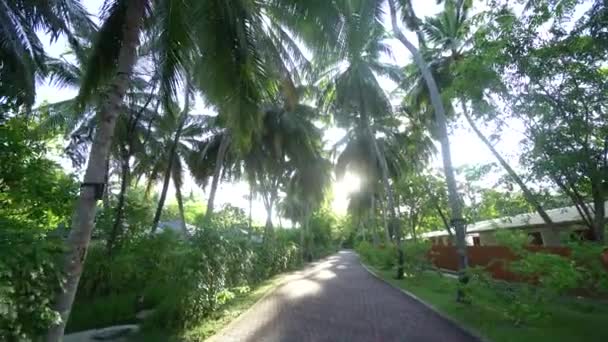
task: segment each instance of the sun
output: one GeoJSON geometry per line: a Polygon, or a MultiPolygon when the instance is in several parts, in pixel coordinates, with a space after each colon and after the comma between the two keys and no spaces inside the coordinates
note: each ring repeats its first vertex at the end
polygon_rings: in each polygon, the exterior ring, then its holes
{"type": "Polygon", "coordinates": [[[347,171],[341,180],[333,183],[333,197],[332,208],[335,213],[342,215],[346,213],[348,206],[348,195],[352,193],[360,190],[361,182],[361,178],[357,175],[351,172],[347,171]]]}

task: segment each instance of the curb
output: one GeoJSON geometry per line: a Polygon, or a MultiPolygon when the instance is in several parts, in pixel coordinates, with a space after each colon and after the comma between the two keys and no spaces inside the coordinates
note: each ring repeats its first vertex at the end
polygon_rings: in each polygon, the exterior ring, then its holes
{"type": "Polygon", "coordinates": [[[425,307],[463,332],[471,336],[480,342],[492,342],[486,338],[482,336],[477,332],[465,326],[458,322],[454,319],[441,312],[436,308],[430,304],[424,301],[412,293],[393,284],[387,281],[381,277],[370,267],[364,264],[359,257],[359,262],[364,269],[374,277],[380,281],[399,291],[425,307]]]}

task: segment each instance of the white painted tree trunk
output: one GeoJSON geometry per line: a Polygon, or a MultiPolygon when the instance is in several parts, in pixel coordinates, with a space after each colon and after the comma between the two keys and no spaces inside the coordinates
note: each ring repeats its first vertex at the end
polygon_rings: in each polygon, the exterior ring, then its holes
{"type": "MultiPolygon", "coordinates": [[[[131,74],[136,61],[136,50],[139,43],[139,36],[143,21],[145,5],[145,0],[130,0],[128,6],[123,31],[123,44],[119,53],[117,70],[110,83],[108,94],[103,103],[98,114],[98,123],[88,162],[84,180],[84,184],[103,183],[105,176],[105,166],[114,133],[116,122],[124,96],[129,84],[131,74]]],[[[45,338],[46,342],[58,342],[62,340],[66,323],[68,319],[76,293],[94,226],[94,221],[97,201],[94,186],[87,185],[81,188],[72,220],[72,227],[66,244],[67,250],[64,258],[63,269],[66,282],[63,291],[59,293],[55,299],[53,308],[60,313],[62,320],[60,324],[50,328],[45,338]]]]}

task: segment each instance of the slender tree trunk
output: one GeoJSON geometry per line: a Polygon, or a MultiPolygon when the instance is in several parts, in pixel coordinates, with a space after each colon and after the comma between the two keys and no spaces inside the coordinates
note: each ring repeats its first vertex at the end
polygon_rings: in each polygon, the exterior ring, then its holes
{"type": "Polygon", "coordinates": [[[117,70],[110,82],[109,91],[102,105],[98,114],[99,121],[91,149],[83,184],[73,217],[72,226],[66,245],[67,249],[62,270],[65,278],[63,289],[57,296],[54,301],[53,309],[60,313],[62,322],[50,328],[44,339],[48,342],[58,342],[62,340],[65,328],[77,290],[93,228],[98,197],[95,184],[103,184],[105,176],[105,163],[108,157],[117,119],[136,59],[136,51],[139,41],[139,36],[144,16],[145,0],[133,0],[128,2],[126,13],[127,19],[122,31],[123,41],[117,61],[117,70]]]}
{"type": "Polygon", "coordinates": [[[248,223],[249,233],[251,236],[253,232],[252,227],[252,211],[253,193],[253,187],[250,183],[249,207],[249,216],[248,223]]]}
{"type": "MultiPolygon", "coordinates": [[[[177,150],[181,136],[182,130],[189,115],[190,103],[190,93],[191,83],[189,75],[187,75],[186,83],[184,87],[184,107],[181,113],[178,124],[168,157],[169,158],[167,167],[164,178],[163,185],[157,208],[152,225],[152,233],[156,232],[161,217],[168,188],[173,170],[173,166],[176,158],[180,158],[177,155],[177,150]]],[[[185,221],[183,228],[185,232],[185,221]]],[[[176,186],[176,193],[178,190],[176,186]]]]}
{"type": "Polygon", "coordinates": [[[376,220],[375,216],[376,212],[375,203],[375,197],[373,193],[371,196],[371,200],[370,221],[370,226],[372,237],[372,241],[374,246],[377,247],[379,244],[379,239],[377,233],[376,220]]]}
{"type": "Polygon", "coordinates": [[[462,100],[461,105],[463,113],[470,126],[479,138],[488,148],[501,165],[507,172],[512,179],[516,182],[522,191],[528,203],[532,205],[546,224],[551,225],[552,221],[542,206],[538,201],[536,197],[526,185],[521,178],[498,152],[491,143],[479,129],[470,115],[465,104],[462,100]]]}
{"type": "MultiPolygon", "coordinates": [[[[451,158],[451,154],[447,128],[447,120],[444,107],[441,98],[440,93],[434,78],[422,56],[414,45],[407,39],[398,26],[395,0],[388,0],[393,30],[396,37],[408,50],[412,55],[414,61],[420,70],[428,88],[432,105],[434,109],[442,152],[443,165],[448,191],[448,198],[452,217],[452,221],[456,234],[456,239],[457,251],[459,259],[459,279],[462,284],[469,282],[466,272],[468,264],[466,246],[466,241],[465,222],[462,217],[462,203],[459,195],[457,191],[457,186],[451,158]]],[[[457,295],[457,301],[465,301],[464,292],[459,288],[457,295]]]]}
{"type": "Polygon", "coordinates": [[[121,187],[120,192],[118,197],[115,220],[108,240],[107,248],[107,252],[110,257],[118,240],[122,230],[122,221],[125,203],[126,195],[130,179],[130,169],[128,156],[124,155],[123,151],[123,157],[121,161],[121,187]]]}
{"type": "Polygon", "coordinates": [[[158,226],[162,213],[163,208],[171,178],[172,171],[174,162],[177,157],[177,148],[181,136],[181,132],[183,128],[187,115],[185,111],[181,117],[169,152],[167,169],[165,171],[163,185],[155,214],[152,225],[152,229],[151,232],[153,233],[157,230],[158,226]]]}
{"type": "Polygon", "coordinates": [[[604,244],[604,232],[606,223],[605,212],[605,197],[603,194],[603,185],[599,177],[592,175],[591,184],[591,189],[593,201],[594,208],[593,231],[593,235],[594,241],[604,244]]]}
{"type": "Polygon", "coordinates": [[[266,207],[267,217],[265,227],[264,238],[265,240],[269,237],[273,230],[272,215],[272,205],[267,205],[266,207]]]}
{"type": "Polygon", "coordinates": [[[110,189],[109,184],[110,162],[109,157],[106,161],[105,166],[105,171],[104,182],[106,185],[104,188],[104,193],[102,203],[103,201],[103,210],[107,212],[110,208],[111,204],[110,203],[110,189]]]}
{"type": "Polygon", "coordinates": [[[386,207],[384,205],[384,201],[380,199],[379,203],[381,207],[379,208],[382,212],[384,230],[385,238],[385,242],[388,244],[392,243],[391,242],[391,234],[389,229],[386,211],[386,207]]]}
{"type": "Polygon", "coordinates": [[[219,146],[218,153],[214,170],[214,174],[212,182],[209,196],[206,210],[205,221],[209,222],[213,214],[214,207],[214,203],[217,189],[221,175],[222,166],[224,161],[225,155],[230,144],[230,137],[226,132],[222,138],[219,146]]]}
{"type": "Polygon", "coordinates": [[[410,209],[410,216],[411,228],[413,240],[415,242],[417,242],[416,225],[417,227],[417,214],[414,209],[410,209]]]}
{"type": "Polygon", "coordinates": [[[371,155],[375,156],[375,159],[379,161],[380,165],[383,185],[387,194],[387,207],[389,211],[390,222],[389,223],[395,236],[398,255],[398,264],[396,278],[398,279],[402,279],[404,274],[404,256],[402,246],[401,230],[395,212],[395,205],[393,193],[389,180],[388,168],[385,156],[380,150],[376,140],[374,131],[371,128],[364,101],[363,93],[361,87],[359,87],[360,92],[361,110],[361,120],[367,134],[371,142],[371,155]]]}
{"type": "Polygon", "coordinates": [[[180,225],[183,233],[186,237],[188,234],[188,229],[187,231],[186,221],[183,202],[183,198],[181,190],[181,185],[176,183],[176,179],[174,176],[174,185],[176,193],[176,199],[178,206],[179,216],[180,214],[181,225],[180,225]]]}

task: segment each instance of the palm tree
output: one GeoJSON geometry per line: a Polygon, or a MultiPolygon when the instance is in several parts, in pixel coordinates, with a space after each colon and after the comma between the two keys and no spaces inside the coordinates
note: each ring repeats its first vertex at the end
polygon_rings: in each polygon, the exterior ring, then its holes
{"type": "MultiPolygon", "coordinates": [[[[109,208],[110,176],[112,160],[119,165],[120,190],[115,211],[115,218],[107,240],[107,250],[110,255],[122,229],[122,217],[124,209],[127,188],[129,187],[131,175],[131,156],[143,150],[143,138],[150,129],[149,123],[145,126],[143,121],[153,122],[156,113],[148,108],[156,101],[157,110],[161,100],[153,92],[155,87],[154,80],[147,81],[141,76],[136,76],[131,80],[130,87],[126,94],[127,101],[123,104],[117,120],[115,134],[106,164],[105,176],[104,209],[109,208]]],[[[44,119],[39,129],[50,131],[61,131],[70,142],[65,151],[75,166],[80,168],[86,160],[86,156],[98,123],[95,113],[104,95],[98,92],[88,103],[78,107],[78,97],[54,103],[41,105],[34,111],[44,119]]],[[[82,67],[86,62],[86,56],[89,52],[91,37],[82,36],[80,40],[81,44],[79,52],[71,51],[67,53],[75,57],[76,64],[65,58],[66,53],[59,58],[47,58],[47,67],[49,82],[61,88],[66,87],[76,88],[82,84],[84,71],[82,67]]]]}
{"type": "Polygon", "coordinates": [[[255,139],[250,150],[244,156],[244,167],[257,192],[260,194],[267,212],[266,233],[271,234],[273,229],[272,220],[272,211],[278,198],[278,190],[285,185],[294,174],[306,179],[303,173],[305,169],[313,166],[315,161],[319,160],[322,148],[322,134],[320,129],[314,125],[313,120],[319,116],[315,108],[299,103],[290,105],[283,100],[283,105],[278,107],[272,106],[266,109],[262,132],[255,139]]]}
{"type": "MultiPolygon", "coordinates": [[[[455,176],[451,158],[449,139],[447,129],[447,122],[446,113],[437,84],[434,77],[419,50],[408,39],[403,33],[399,25],[397,14],[397,0],[387,0],[389,6],[391,21],[391,25],[395,36],[408,50],[412,55],[415,64],[420,70],[427,87],[436,118],[438,138],[441,146],[444,171],[448,190],[448,201],[450,206],[452,219],[451,223],[454,227],[456,234],[456,238],[457,250],[459,258],[459,278],[461,283],[466,283],[467,279],[465,272],[468,265],[466,249],[465,230],[465,223],[462,217],[462,203],[458,194],[455,176]]],[[[400,2],[402,13],[413,13],[411,4],[409,0],[405,0],[400,2]]],[[[418,28],[414,21],[408,19],[409,27],[418,33],[418,28]]],[[[457,300],[464,300],[464,292],[459,290],[457,294],[457,300]]]]}
{"type": "MultiPolygon", "coordinates": [[[[484,90],[492,87],[501,89],[500,79],[489,66],[487,67],[469,51],[465,51],[471,38],[471,24],[468,16],[470,3],[450,0],[445,2],[444,11],[437,16],[426,20],[422,25],[422,29],[426,37],[426,41],[434,45],[428,49],[431,60],[431,68],[442,89],[459,88],[451,98],[443,98],[449,115],[454,113],[451,100],[459,100],[461,107],[461,112],[479,139],[485,144],[509,175],[520,187],[527,201],[535,208],[546,224],[553,224],[551,220],[536,197],[526,185],[522,179],[500,154],[489,140],[480,130],[477,126],[467,107],[467,103],[469,99],[478,107],[482,106],[489,107],[483,97],[484,90]],[[474,64],[478,74],[483,74],[483,77],[470,77],[476,80],[463,86],[454,85],[454,80],[461,78],[458,75],[459,65],[474,64]]],[[[411,74],[408,78],[410,85],[409,95],[411,95],[410,108],[425,106],[428,102],[428,92],[418,71],[410,67],[411,74]]],[[[468,68],[465,72],[471,72],[468,68]]]]}
{"type": "Polygon", "coordinates": [[[36,31],[44,31],[50,34],[51,39],[56,39],[61,35],[65,35],[73,48],[78,48],[79,40],[76,33],[87,35],[95,30],[95,26],[89,17],[87,12],[77,0],[55,0],[43,1],[8,0],[0,2],[0,66],[0,104],[7,105],[16,109],[23,105],[28,109],[34,104],[36,80],[46,75],[48,71],[47,64],[47,57],[36,31]]]}
{"type": "MultiPolygon", "coordinates": [[[[396,66],[381,62],[380,58],[390,52],[390,47],[382,40],[386,36],[381,23],[382,15],[381,3],[373,1],[352,2],[343,9],[345,21],[343,39],[340,43],[340,49],[333,54],[320,59],[323,77],[319,83],[323,88],[322,107],[333,110],[339,126],[356,127],[356,131],[360,138],[368,141],[368,153],[371,159],[379,161],[382,182],[387,195],[387,204],[392,230],[396,235],[397,245],[401,244],[400,230],[396,218],[394,198],[392,191],[387,161],[375,138],[374,121],[392,116],[392,108],[388,98],[378,81],[376,75],[387,76],[396,80],[400,77],[396,66]]],[[[399,266],[397,272],[397,278],[403,277],[403,251],[398,247],[399,266]]]]}
{"type": "Polygon", "coordinates": [[[199,148],[205,142],[204,137],[214,130],[215,117],[190,113],[190,89],[185,87],[185,95],[184,108],[180,110],[176,103],[169,107],[169,112],[157,116],[152,123],[148,140],[141,154],[136,155],[135,173],[143,175],[147,178],[146,194],[150,193],[151,187],[159,181],[163,181],[157,208],[152,224],[152,233],[157,229],[161,216],[170,182],[173,181],[183,229],[185,231],[185,221],[183,209],[183,197],[181,191],[183,184],[183,175],[186,169],[195,175],[195,179],[200,179],[202,164],[192,163],[193,155],[199,155],[203,153],[199,148]]]}
{"type": "MultiPolygon", "coordinates": [[[[93,95],[104,89],[106,94],[97,115],[99,124],[95,132],[81,194],[75,212],[64,265],[67,282],[65,289],[57,296],[55,308],[60,312],[63,319],[61,324],[51,329],[47,337],[50,342],[61,338],[75,294],[93,227],[97,194],[102,194],[105,175],[105,165],[110,148],[118,113],[136,63],[139,40],[145,21],[148,37],[158,37],[153,47],[163,46],[165,51],[157,61],[161,72],[159,81],[162,97],[175,97],[186,66],[192,65],[193,56],[197,57],[191,83],[202,91],[210,104],[217,107],[240,147],[246,146],[261,122],[260,100],[278,91],[281,84],[289,85],[289,65],[297,64],[295,60],[286,58],[293,47],[298,47],[279,23],[284,21],[287,26],[295,28],[318,23],[311,17],[288,20],[294,9],[304,6],[293,1],[279,2],[269,0],[256,2],[241,0],[227,2],[223,0],[194,1],[142,0],[108,0],[104,6],[103,21],[87,63],[79,95],[80,103],[89,103],[93,95]]],[[[318,2],[311,13],[320,13],[318,2]]]]}
{"type": "Polygon", "coordinates": [[[306,236],[309,232],[309,228],[310,218],[312,214],[321,204],[324,198],[326,191],[331,183],[330,171],[331,167],[331,163],[320,155],[320,149],[314,155],[307,156],[306,167],[299,167],[293,172],[285,190],[286,193],[284,213],[295,222],[300,222],[300,238],[301,258],[311,261],[312,257],[310,251],[312,246],[306,244],[307,241],[306,236]]]}
{"type": "Polygon", "coordinates": [[[136,60],[136,49],[139,43],[139,37],[146,12],[147,2],[143,0],[132,0],[130,1],[118,1],[107,9],[104,23],[99,31],[81,88],[79,96],[84,104],[101,83],[102,76],[107,83],[107,97],[101,105],[98,113],[99,123],[92,146],[80,194],[73,217],[72,228],[69,235],[63,269],[66,280],[64,288],[55,299],[54,309],[60,313],[63,322],[50,328],[46,337],[47,341],[61,341],[76,292],[93,227],[97,201],[103,193],[105,174],[105,165],[112,140],[118,112],[127,89],[136,60]],[[96,63],[104,55],[103,63],[96,63]]]}

